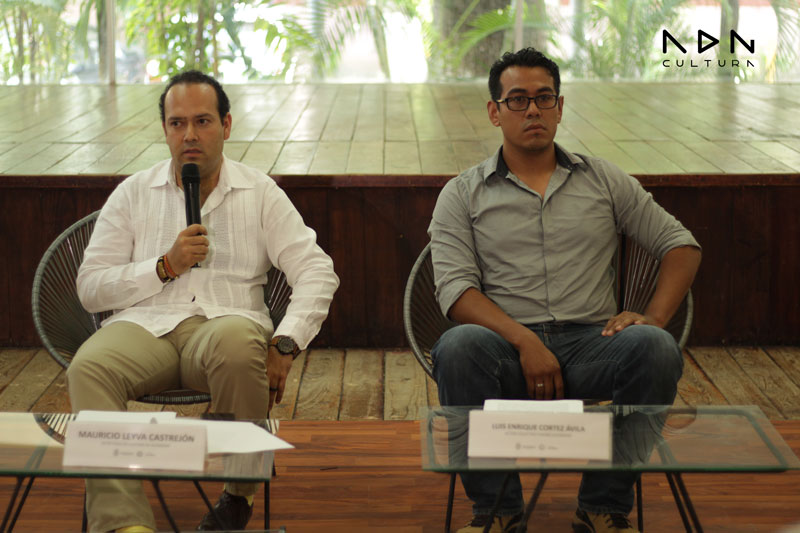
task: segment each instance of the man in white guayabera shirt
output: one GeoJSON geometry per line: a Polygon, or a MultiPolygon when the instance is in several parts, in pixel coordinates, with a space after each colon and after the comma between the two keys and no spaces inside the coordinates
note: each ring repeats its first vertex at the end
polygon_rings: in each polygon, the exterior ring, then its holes
{"type": "MultiPolygon", "coordinates": [[[[293,359],[319,331],[339,282],[329,258],[316,243],[316,233],[307,227],[286,195],[267,174],[223,157],[223,142],[230,137],[232,122],[229,99],[216,79],[194,70],[172,77],[160,99],[161,120],[172,158],[129,177],[116,188],[101,211],[77,278],[78,295],[89,312],[115,311],[79,350],[66,373],[72,409],[125,410],[127,400],[169,389],[188,388],[210,392],[214,412],[233,413],[238,419],[264,419],[275,402],[280,402],[293,359]],[[284,318],[275,331],[262,294],[267,272],[273,265],[284,272],[294,292],[284,318]],[[201,224],[186,225],[181,169],[185,163],[197,164],[200,176],[201,224]]],[[[90,531],[148,532],[155,528],[154,517],[139,481],[87,480],[87,509],[90,531]]],[[[251,515],[256,484],[229,483],[216,505],[217,514],[228,523],[226,529],[244,529],[251,515]]],[[[210,514],[203,518],[198,530],[223,529],[210,514]]]]}

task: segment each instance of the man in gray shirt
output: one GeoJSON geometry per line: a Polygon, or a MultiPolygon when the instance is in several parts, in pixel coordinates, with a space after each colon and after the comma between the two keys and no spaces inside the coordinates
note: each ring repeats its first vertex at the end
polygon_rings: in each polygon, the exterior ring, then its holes
{"type": "MultiPolygon", "coordinates": [[[[700,248],[688,230],[656,203],[637,181],[609,162],[588,156],[573,154],[553,142],[563,109],[558,66],[535,49],[529,48],[506,54],[491,67],[489,81],[491,100],[486,104],[490,121],[503,132],[503,146],[490,158],[449,181],[438,198],[430,228],[437,298],[443,312],[461,324],[445,333],[431,351],[442,405],[482,405],[487,398],[559,399],[563,397],[609,399],[615,404],[638,405],[672,404],[684,359],[672,336],[663,329],[689,289],[700,262],[700,248]],[[618,232],[633,238],[662,261],[656,290],[644,313],[616,312],[612,260],[616,253],[618,232]]],[[[573,528],[574,533],[635,532],[627,517],[632,507],[635,474],[590,473],[583,476],[573,528]]],[[[459,532],[482,531],[503,480],[502,474],[462,474],[462,483],[473,504],[473,520],[459,532]]],[[[491,532],[512,531],[521,519],[522,497],[518,475],[513,477],[491,527],[491,532]]]]}

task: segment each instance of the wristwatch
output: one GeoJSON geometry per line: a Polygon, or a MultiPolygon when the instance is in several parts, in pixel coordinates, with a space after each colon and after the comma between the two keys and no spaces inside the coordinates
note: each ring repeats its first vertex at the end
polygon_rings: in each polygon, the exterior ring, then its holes
{"type": "Polygon", "coordinates": [[[300,348],[292,338],[288,336],[281,335],[272,338],[268,346],[273,346],[283,355],[291,355],[294,361],[300,352],[300,348]]]}

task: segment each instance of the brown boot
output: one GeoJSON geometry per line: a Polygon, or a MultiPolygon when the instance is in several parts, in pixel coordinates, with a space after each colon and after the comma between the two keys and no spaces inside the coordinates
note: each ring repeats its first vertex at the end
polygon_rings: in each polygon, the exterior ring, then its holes
{"type": "Polygon", "coordinates": [[[578,509],[572,523],[572,527],[573,533],[639,533],[633,527],[629,519],[627,514],[619,513],[594,513],[588,512],[578,509]]]}

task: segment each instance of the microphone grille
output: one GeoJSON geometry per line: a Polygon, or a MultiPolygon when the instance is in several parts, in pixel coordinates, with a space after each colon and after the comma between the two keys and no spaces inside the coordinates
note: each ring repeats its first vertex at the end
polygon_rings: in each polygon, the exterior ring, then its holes
{"type": "Polygon", "coordinates": [[[199,169],[197,164],[191,163],[187,163],[182,166],[181,175],[182,181],[195,183],[199,182],[199,169]]]}

